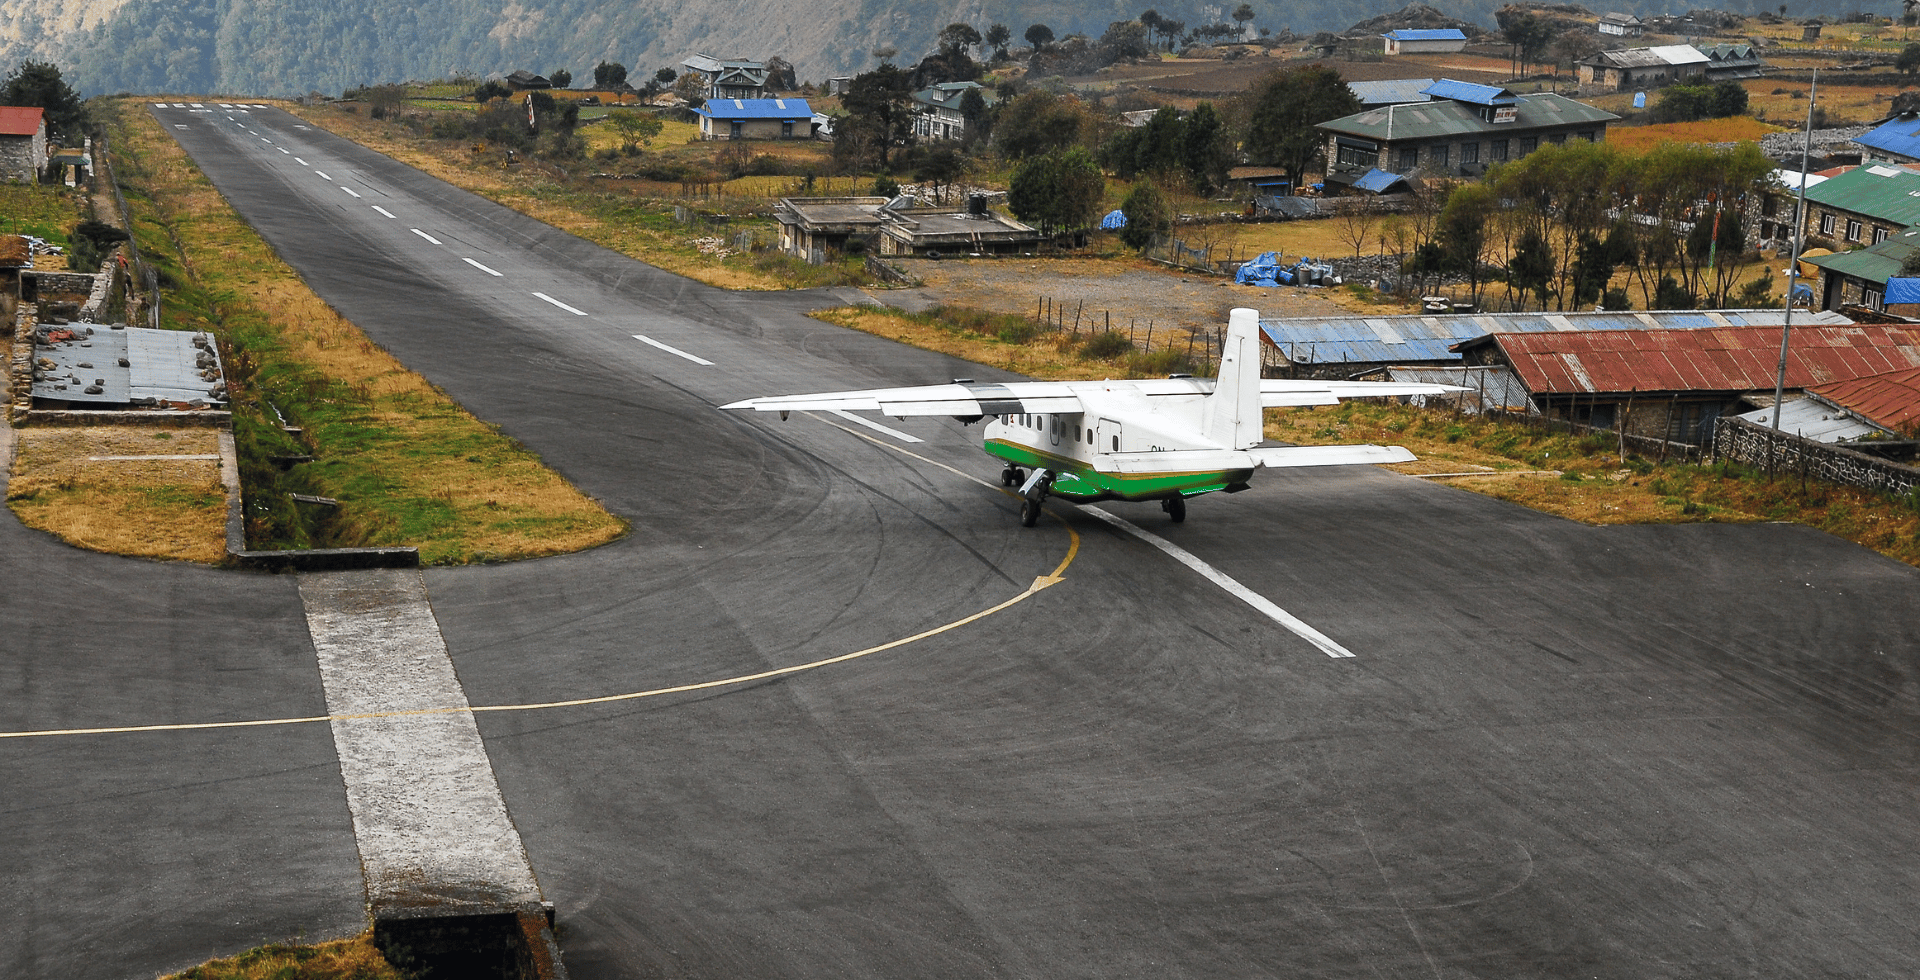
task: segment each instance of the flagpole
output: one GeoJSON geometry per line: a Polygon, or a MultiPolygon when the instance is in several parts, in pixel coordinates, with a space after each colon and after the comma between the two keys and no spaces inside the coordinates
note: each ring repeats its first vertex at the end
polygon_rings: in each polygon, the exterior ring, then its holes
{"type": "Polygon", "coordinates": [[[1817,68],[1812,73],[1808,98],[1808,111],[1803,146],[1802,170],[1796,214],[1796,223],[1787,277],[1788,285],[1772,417],[1772,428],[1777,432],[1781,427],[1782,404],[1791,330],[1792,311],[1794,307],[1794,288],[1798,278],[1798,264],[1804,244],[1804,232],[1808,215],[1806,208],[1806,195],[1810,164],[1810,148],[1814,101],[1817,94],[1817,68]]]}

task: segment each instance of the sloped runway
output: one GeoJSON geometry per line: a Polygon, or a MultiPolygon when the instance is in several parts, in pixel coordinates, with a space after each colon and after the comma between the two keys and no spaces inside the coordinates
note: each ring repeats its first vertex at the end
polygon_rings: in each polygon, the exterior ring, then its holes
{"type": "MultiPolygon", "coordinates": [[[[1058,521],[1020,529],[1012,501],[935,463],[991,478],[999,468],[956,421],[885,421],[918,444],[828,418],[723,416],[712,406],[750,395],[997,377],[993,372],[805,318],[844,296],[725,293],[665,274],[502,209],[271,109],[154,109],[231,202],[322,295],[394,353],[634,523],[630,538],[579,556],[425,573],[435,612],[471,704],[544,703],[733,676],[862,649],[965,617],[1017,595],[1081,541],[1063,582],[976,623],[850,663],[738,688],[605,705],[477,715],[507,805],[558,918],[574,977],[1905,977],[1920,964],[1915,748],[1919,573],[1828,536],[1782,526],[1589,528],[1374,469],[1269,473],[1248,493],[1197,499],[1182,526],[1146,506],[1112,505],[1326,633],[1356,656],[1334,660],[1155,549],[1057,501],[1058,521]]],[[[300,728],[0,742],[0,873],[20,894],[0,942],[0,975],[138,977],[305,928],[311,937],[358,927],[359,873],[331,743],[319,725],[300,728]]],[[[61,548],[7,520],[0,527],[0,719],[8,730],[321,713],[313,654],[290,580],[105,558],[61,548]]]]}

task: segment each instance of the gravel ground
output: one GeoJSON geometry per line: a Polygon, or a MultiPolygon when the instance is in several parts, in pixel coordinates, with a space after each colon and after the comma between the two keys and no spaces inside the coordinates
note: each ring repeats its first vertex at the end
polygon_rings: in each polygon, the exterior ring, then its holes
{"type": "Polygon", "coordinates": [[[1035,315],[1043,297],[1063,309],[1070,327],[1076,309],[1081,310],[1082,324],[1092,321],[1104,326],[1109,313],[1116,329],[1132,321],[1142,332],[1151,320],[1157,331],[1170,324],[1181,330],[1224,327],[1230,309],[1243,306],[1259,309],[1264,316],[1340,315],[1345,312],[1326,290],[1294,288],[1264,289],[1233,285],[1225,279],[1181,272],[1134,260],[1041,259],[942,261],[912,260],[899,262],[926,285],[911,289],[868,291],[880,302],[915,312],[939,304],[975,307],[999,312],[1035,315]]]}

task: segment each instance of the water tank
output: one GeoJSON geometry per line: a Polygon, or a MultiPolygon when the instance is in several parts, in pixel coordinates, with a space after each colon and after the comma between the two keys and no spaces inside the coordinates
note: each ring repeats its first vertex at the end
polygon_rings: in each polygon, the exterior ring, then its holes
{"type": "Polygon", "coordinates": [[[983,194],[970,194],[968,200],[967,214],[973,217],[984,218],[988,215],[987,196],[983,194]]]}

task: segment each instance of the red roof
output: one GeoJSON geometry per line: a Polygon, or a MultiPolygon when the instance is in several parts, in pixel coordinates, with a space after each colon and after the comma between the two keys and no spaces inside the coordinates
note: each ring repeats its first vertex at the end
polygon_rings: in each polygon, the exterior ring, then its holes
{"type": "MultiPolygon", "coordinates": [[[[1774,327],[1729,327],[1723,328],[1666,329],[1495,334],[1489,339],[1497,343],[1527,388],[1537,394],[1649,391],[1748,391],[1773,388],[1778,368],[1781,331],[1774,327]]],[[[1920,325],[1852,325],[1842,326],[1806,326],[1793,329],[1785,381],[1787,387],[1797,389],[1920,366],[1920,325]]]]}
{"type": "Polygon", "coordinates": [[[1815,387],[1810,390],[1836,404],[1887,428],[1902,432],[1910,432],[1920,427],[1920,367],[1872,375],[1815,387]]]}
{"type": "Polygon", "coordinates": [[[38,132],[43,120],[44,109],[36,107],[0,106],[0,135],[33,136],[38,132]]]}

